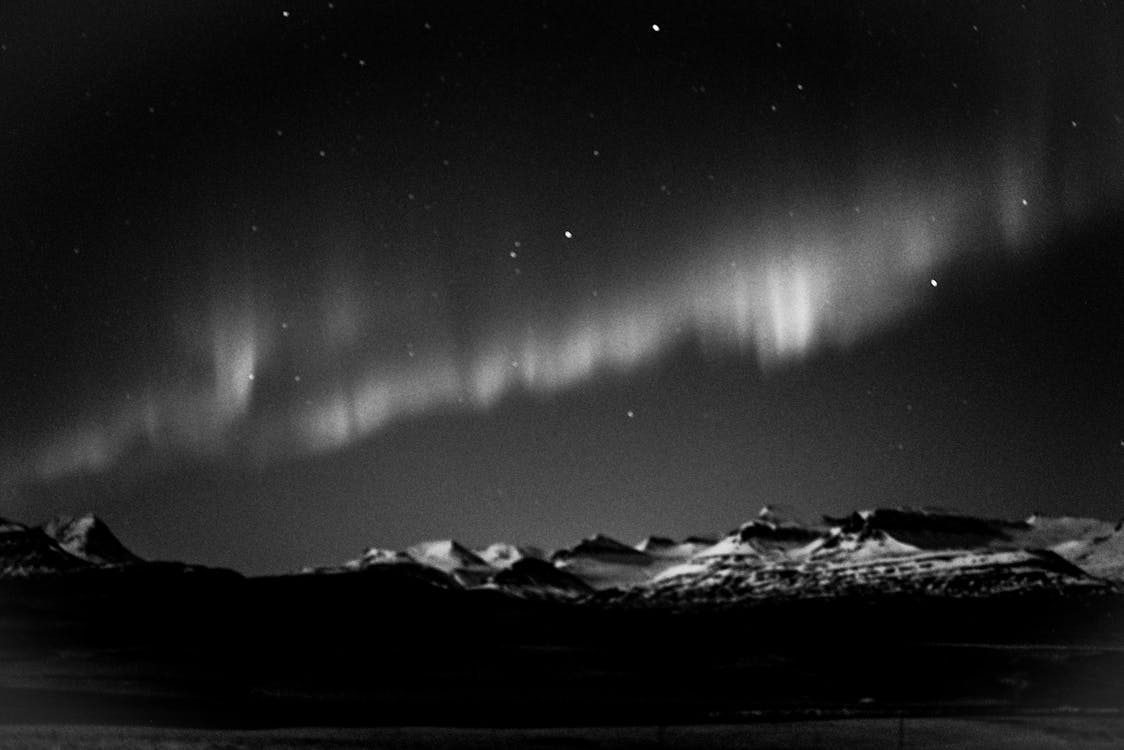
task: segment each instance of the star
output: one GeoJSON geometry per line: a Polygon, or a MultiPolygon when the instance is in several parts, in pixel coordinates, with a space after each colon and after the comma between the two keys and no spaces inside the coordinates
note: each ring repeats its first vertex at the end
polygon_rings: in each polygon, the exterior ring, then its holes
{"type": "Polygon", "coordinates": [[[655,32],[659,32],[660,28],[658,24],[652,24],[651,29],[655,32]]]}
{"type": "Polygon", "coordinates": [[[572,234],[569,230],[567,230],[563,232],[564,236],[564,237],[568,239],[572,239],[573,235],[572,234]]]}
{"type": "Polygon", "coordinates": [[[935,288],[939,285],[936,279],[930,279],[930,285],[935,288]]]}

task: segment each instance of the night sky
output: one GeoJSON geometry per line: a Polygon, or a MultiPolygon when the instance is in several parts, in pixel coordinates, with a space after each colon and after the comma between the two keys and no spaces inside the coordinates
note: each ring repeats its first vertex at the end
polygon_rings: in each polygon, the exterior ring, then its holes
{"type": "Polygon", "coordinates": [[[0,6],[0,293],[0,514],[33,523],[57,513],[98,512],[138,554],[272,572],[345,560],[369,545],[400,547],[428,538],[566,545],[597,531],[621,538],[725,532],[771,502],[807,519],[878,505],[942,506],[987,515],[1124,515],[1124,256],[1124,4],[1063,2],[371,2],[366,0],[66,3],[5,0],[0,6]]]}

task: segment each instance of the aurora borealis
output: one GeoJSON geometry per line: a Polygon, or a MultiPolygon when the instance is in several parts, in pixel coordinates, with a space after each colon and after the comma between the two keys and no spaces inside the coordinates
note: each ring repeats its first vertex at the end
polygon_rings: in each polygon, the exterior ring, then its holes
{"type": "Polygon", "coordinates": [[[775,500],[815,513],[866,504],[957,503],[976,512],[1111,512],[1124,458],[1120,403],[1103,390],[1121,368],[1113,253],[1099,249],[1118,221],[1124,188],[1124,20],[1119,9],[1050,3],[844,4],[829,10],[814,4],[369,4],[327,3],[78,6],[65,16],[22,2],[0,9],[0,92],[5,102],[2,238],[15,260],[3,282],[7,316],[2,515],[34,516],[89,506],[154,544],[148,555],[187,555],[258,570],[291,567],[366,543],[400,544],[439,534],[554,542],[537,536],[718,529],[775,500]],[[1069,479],[1078,464],[1088,468],[1066,494],[1026,473],[1069,479]],[[278,517],[310,530],[308,540],[279,539],[278,517]]]}

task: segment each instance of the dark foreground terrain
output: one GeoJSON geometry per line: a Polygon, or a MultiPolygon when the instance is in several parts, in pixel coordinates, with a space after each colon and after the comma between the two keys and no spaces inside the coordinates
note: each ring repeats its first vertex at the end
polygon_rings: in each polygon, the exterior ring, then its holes
{"type": "Polygon", "coordinates": [[[982,750],[1013,748],[1057,749],[1066,748],[1117,748],[1124,745],[1124,721],[1118,718],[1037,716],[1027,717],[979,718],[974,717],[779,721],[739,724],[499,729],[423,727],[344,729],[204,730],[103,727],[0,727],[0,746],[17,750],[72,750],[175,748],[179,750],[217,750],[222,748],[296,750],[324,747],[336,750],[432,750],[451,747],[484,750],[494,748],[651,748],[668,747],[722,750],[735,747],[787,750],[806,748],[861,748],[880,749],[937,747],[982,750]]]}
{"type": "Polygon", "coordinates": [[[168,739],[176,747],[308,746],[302,733],[273,732],[281,727],[328,727],[310,746],[479,746],[489,736],[513,746],[584,744],[728,746],[726,738],[745,738],[756,746],[896,746],[900,720],[910,736],[964,737],[967,747],[1000,746],[984,740],[1011,731],[1017,747],[1119,746],[1124,705],[1124,599],[1115,594],[1012,594],[984,599],[892,596],[764,603],[735,610],[691,613],[614,609],[515,599],[496,592],[443,589],[378,568],[350,574],[249,579],[220,571],[166,569],[158,566],[2,583],[0,611],[0,747],[152,747],[168,739]],[[193,727],[203,731],[182,735],[151,728],[193,727]],[[586,727],[590,729],[538,730],[534,727],[586,727]]]}

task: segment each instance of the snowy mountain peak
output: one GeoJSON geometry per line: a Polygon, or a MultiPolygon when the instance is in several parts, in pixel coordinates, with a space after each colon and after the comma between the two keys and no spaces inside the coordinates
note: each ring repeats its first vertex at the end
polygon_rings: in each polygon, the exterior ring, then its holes
{"type": "Polygon", "coordinates": [[[773,504],[766,504],[759,510],[756,518],[759,521],[780,526],[792,526],[807,527],[808,525],[800,515],[798,510],[787,505],[773,504]]]}
{"type": "Polygon", "coordinates": [[[441,540],[422,542],[411,547],[406,551],[409,556],[419,563],[440,569],[446,572],[453,572],[460,569],[469,568],[487,568],[491,567],[482,559],[467,548],[454,540],[441,540]]]}
{"type": "Polygon", "coordinates": [[[130,551],[121,543],[104,522],[91,512],[78,517],[57,516],[43,525],[43,532],[67,552],[85,561],[101,565],[121,565],[139,562],[142,560],[130,551]]]}

